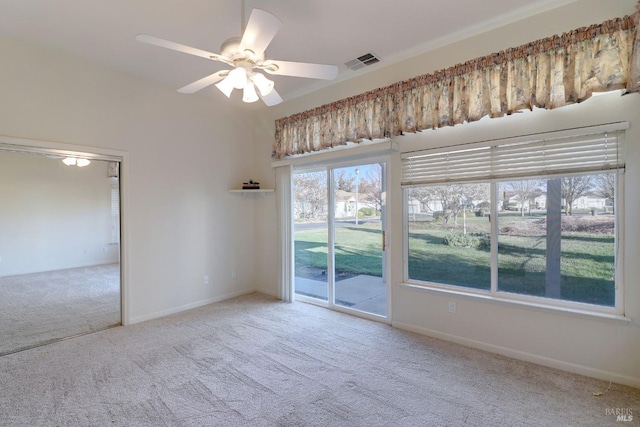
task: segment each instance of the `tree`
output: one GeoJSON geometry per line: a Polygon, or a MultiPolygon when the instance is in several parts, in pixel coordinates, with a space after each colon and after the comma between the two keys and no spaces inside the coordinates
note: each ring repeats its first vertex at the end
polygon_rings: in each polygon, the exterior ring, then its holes
{"type": "Polygon", "coordinates": [[[462,194],[462,186],[459,184],[453,184],[455,185],[439,186],[432,187],[433,194],[434,198],[440,202],[442,206],[445,225],[449,223],[451,216],[455,218],[454,222],[457,226],[457,214],[462,208],[461,204],[462,194]]]}
{"type": "Polygon", "coordinates": [[[439,185],[432,185],[434,186],[415,187],[410,190],[409,196],[420,201],[421,207],[424,211],[435,213],[441,209],[445,222],[447,224],[452,214],[452,210],[455,210],[455,206],[452,206],[453,200],[449,200],[448,193],[449,186],[439,185]]]}
{"type": "Polygon", "coordinates": [[[320,213],[325,212],[327,203],[326,180],[326,173],[322,172],[311,172],[307,173],[293,174],[294,194],[294,204],[295,216],[304,218],[310,217],[317,219],[320,213]]]}
{"type": "Polygon", "coordinates": [[[377,167],[372,167],[367,170],[367,176],[362,179],[359,184],[359,194],[361,195],[363,200],[373,204],[377,212],[381,212],[383,204],[382,177],[382,165],[374,165],[377,167]]]}
{"type": "MultiPolygon", "coordinates": [[[[408,191],[408,198],[410,201],[415,200],[419,201],[420,205],[419,204],[418,212],[432,211],[429,205],[430,199],[430,193],[427,187],[411,187],[408,191]]],[[[411,213],[413,213],[415,219],[415,211],[411,213]]]]}
{"type": "Polygon", "coordinates": [[[615,197],[615,173],[607,173],[605,174],[598,174],[593,176],[593,182],[595,186],[597,192],[600,196],[605,198],[610,201],[612,205],[614,205],[615,197]]]}
{"type": "Polygon", "coordinates": [[[472,208],[475,201],[485,201],[489,199],[488,184],[452,184],[450,185],[436,185],[412,188],[409,194],[411,197],[420,200],[421,204],[429,211],[433,211],[432,205],[436,203],[439,207],[441,206],[445,224],[448,224],[452,217],[454,220],[454,224],[457,225],[457,218],[459,213],[465,208],[472,208]]]}
{"type": "Polygon", "coordinates": [[[539,180],[522,180],[518,181],[514,181],[506,183],[505,185],[517,198],[520,204],[520,208],[521,216],[524,216],[525,201],[527,203],[529,210],[529,215],[531,212],[531,203],[535,196],[540,184],[539,180]]]}
{"type": "Polygon", "coordinates": [[[489,192],[490,184],[480,183],[472,183],[470,184],[459,184],[460,188],[455,188],[456,192],[454,195],[460,197],[457,210],[454,215],[454,221],[457,226],[457,217],[460,210],[467,209],[472,210],[476,203],[486,202],[490,199],[489,192]]]}
{"type": "Polygon", "coordinates": [[[355,192],[355,184],[354,186],[355,177],[350,177],[346,176],[345,171],[339,171],[336,177],[336,189],[341,190],[348,192],[355,192]]]}
{"type": "Polygon", "coordinates": [[[574,201],[588,193],[592,188],[592,176],[577,176],[575,177],[562,177],[562,197],[565,201],[566,204],[565,211],[567,215],[572,215],[572,205],[574,201]]]}

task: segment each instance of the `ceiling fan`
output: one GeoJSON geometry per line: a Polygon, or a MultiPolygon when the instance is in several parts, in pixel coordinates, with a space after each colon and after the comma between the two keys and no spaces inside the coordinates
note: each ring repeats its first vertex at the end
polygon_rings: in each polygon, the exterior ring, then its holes
{"type": "MultiPolygon", "coordinates": [[[[243,102],[254,102],[261,98],[268,107],[282,102],[282,98],[274,88],[274,82],[266,77],[261,71],[274,75],[303,77],[318,79],[333,80],[338,75],[338,66],[265,59],[265,50],[281,27],[283,22],[274,15],[259,9],[253,9],[241,37],[230,38],[223,43],[218,54],[191,47],[146,34],[140,34],[135,37],[138,41],[224,63],[234,68],[222,70],[205,77],[179,89],[180,93],[193,93],[213,84],[229,98],[234,89],[243,89],[243,102]]],[[[244,12],[241,20],[244,22],[244,12]]]]}

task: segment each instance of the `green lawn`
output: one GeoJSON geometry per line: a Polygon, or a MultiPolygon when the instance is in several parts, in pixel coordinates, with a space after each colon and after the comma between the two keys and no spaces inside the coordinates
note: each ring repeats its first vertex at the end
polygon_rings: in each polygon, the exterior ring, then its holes
{"type": "MultiPolygon", "coordinates": [[[[351,274],[363,274],[382,277],[381,254],[381,233],[380,224],[363,224],[352,227],[340,227],[335,229],[335,241],[336,247],[335,254],[336,274],[344,273],[351,274]]],[[[295,260],[296,266],[305,266],[318,269],[327,270],[327,229],[318,229],[320,230],[300,231],[295,233],[295,260]]]]}
{"type": "Polygon", "coordinates": [[[412,226],[409,235],[409,278],[418,280],[469,287],[488,290],[491,284],[490,267],[490,252],[488,248],[469,248],[444,245],[443,238],[450,232],[443,229],[418,227],[412,226]]]}
{"type": "MultiPolygon", "coordinates": [[[[610,235],[598,235],[576,232],[562,236],[560,268],[561,272],[561,299],[610,306],[614,305],[614,294],[615,256],[614,237],[610,235]]],[[[499,289],[505,291],[540,296],[545,296],[546,270],[545,248],[546,242],[544,237],[500,236],[499,251],[499,289]]]]}
{"type": "MultiPolygon", "coordinates": [[[[490,259],[489,248],[475,248],[443,245],[442,240],[452,229],[447,230],[440,223],[423,222],[410,224],[409,247],[409,278],[490,290],[490,259]]],[[[561,299],[608,306],[614,305],[615,246],[613,234],[584,232],[563,232],[561,242],[560,281],[561,299]]],[[[546,236],[539,231],[540,222],[545,218],[513,215],[500,217],[499,228],[506,231],[499,234],[498,257],[498,289],[502,291],[537,296],[546,296],[546,236]]],[[[472,218],[467,220],[467,232],[489,232],[486,219],[472,218]]],[[[462,232],[459,223],[454,232],[462,232]]]]}
{"type": "MultiPolygon", "coordinates": [[[[490,289],[490,252],[488,246],[479,248],[443,245],[443,238],[450,233],[461,233],[462,223],[460,219],[457,228],[443,227],[441,223],[422,222],[410,223],[409,244],[409,275],[411,279],[456,285],[486,290],[490,289]]],[[[615,245],[613,233],[563,232],[561,247],[561,299],[610,306],[614,304],[615,245]]],[[[536,218],[514,216],[506,219],[501,218],[499,226],[513,226],[516,230],[499,234],[498,265],[498,288],[502,291],[538,296],[545,296],[546,268],[546,238],[542,235],[518,232],[523,225],[532,223],[536,218]]],[[[364,224],[354,227],[336,228],[336,273],[381,276],[381,233],[379,225],[364,224]]],[[[327,231],[323,230],[301,231],[295,233],[295,265],[327,270],[327,231]]],[[[489,233],[489,223],[487,218],[469,217],[467,221],[467,233],[489,233]]]]}

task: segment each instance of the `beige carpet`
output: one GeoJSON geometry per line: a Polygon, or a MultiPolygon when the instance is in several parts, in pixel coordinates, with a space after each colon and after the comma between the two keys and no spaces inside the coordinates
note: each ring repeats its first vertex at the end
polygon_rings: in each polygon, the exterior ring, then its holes
{"type": "Polygon", "coordinates": [[[591,392],[607,390],[608,383],[553,370],[391,328],[392,327],[302,303],[286,304],[256,293],[129,327],[119,327],[11,355],[0,357],[0,424],[4,426],[506,426],[593,426],[620,425],[606,408],[632,409],[635,423],[640,414],[640,390],[613,384],[601,397],[594,397],[591,392]]]}
{"type": "Polygon", "coordinates": [[[111,326],[120,324],[120,272],[119,263],[20,275],[0,277],[0,355],[6,354],[75,335],[92,332],[111,326]]]}

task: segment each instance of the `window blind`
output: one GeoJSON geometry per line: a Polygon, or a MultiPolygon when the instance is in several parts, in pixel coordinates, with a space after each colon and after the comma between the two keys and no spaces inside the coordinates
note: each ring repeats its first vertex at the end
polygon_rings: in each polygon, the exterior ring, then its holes
{"type": "Polygon", "coordinates": [[[622,145],[624,130],[612,130],[581,134],[547,134],[543,137],[521,138],[514,140],[505,140],[484,144],[474,144],[470,146],[452,147],[405,153],[402,157],[402,185],[407,186],[455,182],[479,181],[576,173],[624,168],[622,145]]]}

